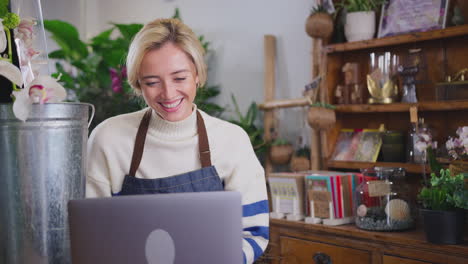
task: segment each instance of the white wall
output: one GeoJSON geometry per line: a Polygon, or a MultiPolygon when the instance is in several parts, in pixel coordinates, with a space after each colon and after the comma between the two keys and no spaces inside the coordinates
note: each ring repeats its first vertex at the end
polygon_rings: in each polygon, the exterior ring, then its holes
{"type": "MultiPolygon", "coordinates": [[[[308,0],[196,0],[85,0],[77,1],[43,0],[44,17],[68,20],[80,28],[82,35],[89,38],[108,27],[108,22],[129,23],[144,23],[159,17],[171,17],[175,8],[179,6],[183,21],[191,27],[198,34],[203,34],[207,40],[211,42],[212,54],[210,61],[209,83],[221,85],[221,93],[215,101],[219,104],[232,106],[230,97],[231,93],[235,95],[242,110],[245,110],[252,101],[263,102],[264,63],[263,38],[264,34],[274,34],[277,38],[277,98],[299,98],[304,85],[312,79],[310,75],[311,61],[310,57],[311,47],[311,40],[304,31],[304,24],[314,0],[308,0]]],[[[300,119],[304,117],[299,114],[280,114],[281,119],[288,119],[288,127],[302,126],[300,119]]],[[[280,131],[284,136],[293,132],[280,131]]]]}

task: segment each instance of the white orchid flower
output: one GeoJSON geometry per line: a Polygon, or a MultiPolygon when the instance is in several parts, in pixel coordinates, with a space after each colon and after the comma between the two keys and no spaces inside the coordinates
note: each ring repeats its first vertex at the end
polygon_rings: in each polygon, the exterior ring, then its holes
{"type": "Polygon", "coordinates": [[[419,141],[415,144],[415,148],[420,152],[424,152],[427,149],[428,145],[427,143],[420,141],[419,141]]]}
{"type": "Polygon", "coordinates": [[[7,46],[7,40],[5,31],[2,21],[3,23],[3,19],[0,18],[0,52],[4,52],[6,50],[7,46]]]}
{"type": "Polygon", "coordinates": [[[47,103],[45,102],[54,103],[63,101],[66,97],[66,91],[63,86],[58,83],[58,79],[56,79],[50,76],[44,75],[38,75],[29,85],[29,95],[32,99],[34,103],[47,103]]]}
{"type": "Polygon", "coordinates": [[[22,89],[19,91],[13,91],[13,95],[15,96],[15,100],[13,104],[13,110],[15,117],[24,122],[28,117],[32,107],[32,101],[29,96],[29,87],[22,89]]]}
{"type": "Polygon", "coordinates": [[[5,60],[0,60],[0,75],[1,75],[5,77],[13,83],[20,87],[23,86],[23,81],[22,74],[18,67],[11,63],[5,60]]]}

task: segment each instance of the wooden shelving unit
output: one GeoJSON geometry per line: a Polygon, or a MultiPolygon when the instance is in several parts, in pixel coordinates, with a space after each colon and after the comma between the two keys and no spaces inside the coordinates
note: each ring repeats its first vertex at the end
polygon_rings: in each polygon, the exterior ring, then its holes
{"type": "Polygon", "coordinates": [[[330,54],[331,53],[346,52],[362,50],[367,49],[373,49],[382,47],[386,47],[400,45],[417,42],[451,38],[452,37],[466,36],[466,32],[468,32],[468,25],[463,25],[459,26],[451,27],[445,29],[414,33],[374,39],[369,40],[336,44],[329,45],[325,47],[325,51],[330,54]]]}
{"type": "MultiPolygon", "coordinates": [[[[356,170],[376,166],[405,168],[409,174],[421,175],[425,171],[431,173],[429,166],[424,167],[420,164],[387,162],[367,162],[333,161],[331,157],[341,129],[361,129],[365,128],[376,129],[383,123],[388,130],[408,131],[410,127],[410,109],[416,107],[418,114],[433,128],[435,140],[443,144],[449,135],[453,135],[458,127],[468,125],[468,100],[454,101],[435,101],[435,84],[444,80],[447,75],[452,75],[461,69],[468,67],[468,25],[460,26],[426,32],[408,34],[371,40],[325,46],[320,56],[314,51],[314,59],[320,60],[321,92],[325,90],[325,102],[334,104],[334,93],[336,86],[343,83],[342,68],[347,62],[357,62],[360,66],[360,74],[359,78],[364,85],[369,66],[369,54],[373,52],[390,52],[399,56],[407,54],[408,49],[419,48],[425,51],[429,86],[417,87],[418,104],[396,103],[384,105],[336,105],[336,124],[333,129],[326,131],[326,136],[320,140],[322,160],[326,170],[356,170]]],[[[424,237],[421,223],[417,224],[417,229],[400,232],[375,232],[360,230],[353,225],[335,226],[326,226],[283,220],[271,219],[270,246],[269,256],[273,263],[310,263],[316,255],[327,255],[333,263],[412,264],[437,263],[441,264],[468,263],[468,244],[448,246],[444,245],[434,245],[427,242],[424,237]]],[[[268,100],[259,107],[267,112],[275,108],[307,106],[308,102],[300,98],[285,100],[268,100]]],[[[421,185],[421,176],[407,177],[410,191],[415,197],[421,185]]],[[[317,76],[313,70],[312,78],[317,76]]]]}

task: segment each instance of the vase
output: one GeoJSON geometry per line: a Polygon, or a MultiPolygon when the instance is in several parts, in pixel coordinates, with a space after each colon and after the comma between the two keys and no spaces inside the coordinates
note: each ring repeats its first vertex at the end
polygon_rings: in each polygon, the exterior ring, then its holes
{"type": "Polygon", "coordinates": [[[88,133],[89,104],[75,103],[48,103],[46,104],[33,104],[29,118],[24,122],[15,118],[12,108],[12,104],[0,104],[0,153],[0,166],[1,170],[0,185],[0,236],[0,247],[2,251],[1,263],[47,264],[56,263],[71,264],[68,224],[67,204],[69,200],[84,198],[85,193],[86,159],[86,152],[88,133]]]}
{"type": "Polygon", "coordinates": [[[367,40],[373,38],[375,33],[375,11],[362,11],[360,12],[352,12],[347,14],[346,16],[345,31],[345,35],[348,42],[357,41],[367,40]]]}
{"type": "Polygon", "coordinates": [[[463,243],[463,235],[465,211],[461,209],[453,211],[445,211],[424,209],[420,209],[423,219],[424,229],[427,241],[431,243],[438,244],[458,244],[463,243]]]}

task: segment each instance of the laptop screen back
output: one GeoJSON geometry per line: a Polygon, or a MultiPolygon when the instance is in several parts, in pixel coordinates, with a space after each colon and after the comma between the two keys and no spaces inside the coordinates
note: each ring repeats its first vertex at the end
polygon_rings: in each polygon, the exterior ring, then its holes
{"type": "Polygon", "coordinates": [[[70,227],[72,259],[74,264],[105,263],[121,264],[126,263],[172,264],[193,263],[214,263],[235,264],[242,263],[242,210],[240,193],[235,192],[205,192],[201,193],[186,193],[128,196],[76,200],[70,201],[68,206],[70,227]]]}

